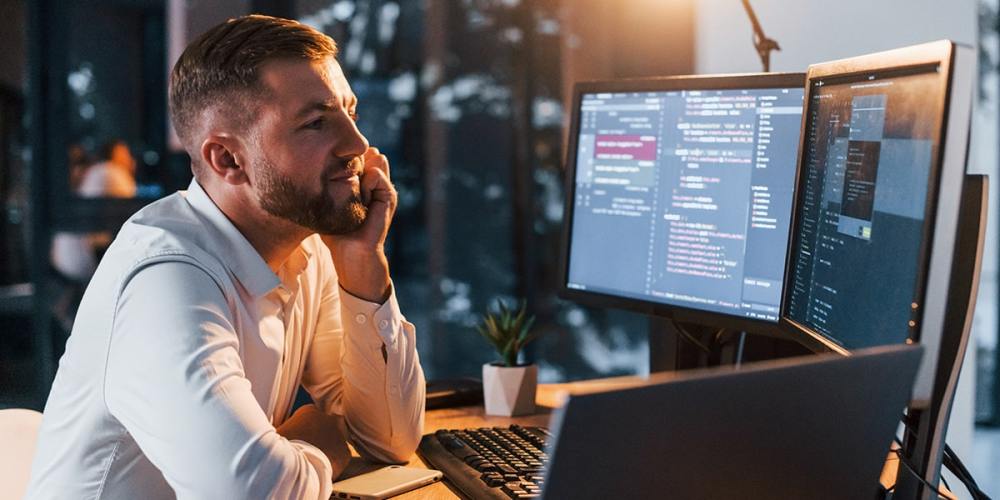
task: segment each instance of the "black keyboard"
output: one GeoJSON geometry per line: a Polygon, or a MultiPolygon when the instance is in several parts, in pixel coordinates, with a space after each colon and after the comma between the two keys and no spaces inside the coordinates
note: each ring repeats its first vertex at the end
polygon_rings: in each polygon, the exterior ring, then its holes
{"type": "Polygon", "coordinates": [[[479,499],[539,498],[544,482],[544,469],[549,459],[545,451],[550,434],[546,428],[512,425],[508,428],[490,427],[456,430],[442,430],[423,436],[417,451],[430,466],[443,472],[446,478],[468,498],[479,499]]]}

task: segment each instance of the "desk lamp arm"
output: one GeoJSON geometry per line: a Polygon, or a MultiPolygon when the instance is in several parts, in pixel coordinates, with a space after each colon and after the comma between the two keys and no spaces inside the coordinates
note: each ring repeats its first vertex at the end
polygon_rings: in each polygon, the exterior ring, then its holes
{"type": "Polygon", "coordinates": [[[770,53],[774,50],[781,50],[779,44],[774,40],[766,37],[754,11],[748,0],[741,0],[753,27],[754,35],[753,39],[755,48],[761,60],[764,72],[770,72],[770,53]]]}

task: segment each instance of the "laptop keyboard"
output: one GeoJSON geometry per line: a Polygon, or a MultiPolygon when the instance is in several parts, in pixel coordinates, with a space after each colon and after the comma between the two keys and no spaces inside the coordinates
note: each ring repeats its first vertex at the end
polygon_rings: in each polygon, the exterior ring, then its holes
{"type": "Polygon", "coordinates": [[[442,471],[448,480],[469,498],[478,499],[539,498],[544,484],[544,469],[549,459],[545,451],[550,434],[546,428],[512,425],[508,427],[488,427],[459,430],[442,430],[423,436],[417,451],[431,467],[442,471]]]}

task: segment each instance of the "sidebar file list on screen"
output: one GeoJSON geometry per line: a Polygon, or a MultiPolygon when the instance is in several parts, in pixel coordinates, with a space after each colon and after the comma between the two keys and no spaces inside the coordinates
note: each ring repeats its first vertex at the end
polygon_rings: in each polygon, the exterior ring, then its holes
{"type": "Polygon", "coordinates": [[[718,90],[584,94],[581,105],[568,287],[755,319],[778,321],[804,91],[800,88],[772,89],[718,90]]]}
{"type": "Polygon", "coordinates": [[[921,267],[920,252],[925,230],[925,208],[935,150],[935,132],[941,121],[940,110],[926,102],[939,92],[939,74],[936,68],[908,69],[877,75],[860,75],[845,80],[813,81],[812,101],[806,122],[802,174],[802,204],[797,208],[801,222],[792,256],[788,317],[819,332],[837,344],[850,349],[905,342],[910,334],[911,322],[919,319],[917,284],[921,267]]]}

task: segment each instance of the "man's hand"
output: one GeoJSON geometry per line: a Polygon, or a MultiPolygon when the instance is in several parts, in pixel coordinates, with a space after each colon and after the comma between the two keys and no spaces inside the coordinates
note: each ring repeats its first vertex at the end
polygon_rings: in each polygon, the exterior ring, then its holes
{"type": "Polygon", "coordinates": [[[384,254],[384,244],[397,204],[397,193],[390,180],[388,159],[372,146],[363,154],[364,168],[360,181],[362,202],[367,206],[367,219],[357,231],[345,235],[323,236],[323,240],[331,251],[341,286],[353,295],[371,302],[382,303],[389,297],[390,283],[387,260],[384,254]]]}
{"type": "Polygon", "coordinates": [[[287,439],[305,441],[320,449],[328,458],[333,468],[332,479],[336,479],[346,467],[351,456],[347,443],[347,433],[345,420],[342,416],[328,415],[319,410],[315,405],[309,404],[301,407],[287,420],[277,428],[277,432],[287,439]]]}

